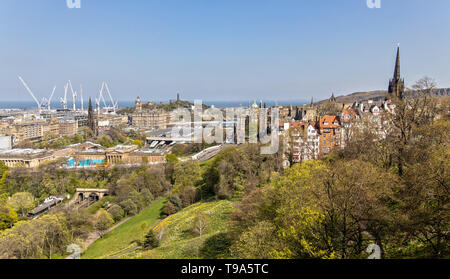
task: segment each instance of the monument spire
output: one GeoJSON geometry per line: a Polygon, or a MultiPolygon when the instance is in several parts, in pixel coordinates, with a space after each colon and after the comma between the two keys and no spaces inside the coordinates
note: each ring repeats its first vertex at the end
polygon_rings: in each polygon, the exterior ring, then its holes
{"type": "Polygon", "coordinates": [[[95,136],[97,136],[97,127],[93,108],[92,103],[92,101],[90,97],[89,99],[88,116],[88,125],[91,129],[95,136]]]}

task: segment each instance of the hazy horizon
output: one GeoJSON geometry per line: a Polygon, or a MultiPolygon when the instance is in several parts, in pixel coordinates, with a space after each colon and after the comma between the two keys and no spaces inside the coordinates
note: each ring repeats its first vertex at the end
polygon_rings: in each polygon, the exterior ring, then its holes
{"type": "Polygon", "coordinates": [[[102,81],[108,82],[113,98],[120,100],[133,100],[138,96],[147,101],[174,99],[178,91],[185,100],[203,99],[210,101],[278,100],[285,102],[300,100],[324,100],[333,93],[337,96],[366,91],[386,90],[393,71],[397,43],[401,46],[402,75],[408,87],[426,75],[435,78],[440,88],[450,87],[450,75],[446,66],[450,61],[450,54],[446,47],[450,42],[450,25],[446,19],[450,4],[448,0],[423,1],[419,0],[382,1],[381,9],[368,9],[365,0],[334,1],[330,0],[302,1],[287,0],[274,2],[267,0],[193,1],[188,3],[181,1],[90,1],[82,0],[82,9],[68,9],[65,0],[3,0],[0,5],[0,101],[27,101],[32,99],[16,76],[21,75],[38,98],[48,97],[56,84],[55,102],[63,95],[66,82],[71,79],[76,91],[82,83],[84,99],[97,97],[102,81]]]}

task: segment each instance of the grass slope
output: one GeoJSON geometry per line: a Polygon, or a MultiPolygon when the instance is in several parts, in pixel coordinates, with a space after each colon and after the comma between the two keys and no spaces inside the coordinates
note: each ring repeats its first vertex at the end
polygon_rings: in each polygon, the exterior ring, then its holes
{"type": "Polygon", "coordinates": [[[164,228],[165,233],[159,248],[143,252],[139,249],[122,257],[123,258],[165,259],[186,259],[209,258],[224,258],[228,257],[227,250],[229,243],[226,237],[228,218],[230,214],[234,209],[233,203],[229,201],[216,201],[212,202],[199,202],[161,221],[153,230],[157,232],[164,228]],[[195,234],[192,230],[193,221],[199,212],[201,212],[208,216],[210,221],[206,232],[201,237],[195,234]]]}
{"type": "Polygon", "coordinates": [[[136,246],[135,240],[141,240],[151,227],[152,228],[159,220],[161,211],[168,198],[167,197],[160,200],[143,211],[139,214],[132,218],[89,246],[88,248],[82,256],[85,259],[98,259],[113,258],[120,253],[136,246]]]}

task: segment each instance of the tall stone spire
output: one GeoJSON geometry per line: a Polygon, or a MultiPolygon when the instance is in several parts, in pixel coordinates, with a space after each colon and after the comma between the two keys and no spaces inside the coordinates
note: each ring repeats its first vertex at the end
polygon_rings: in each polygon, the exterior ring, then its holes
{"type": "Polygon", "coordinates": [[[397,51],[396,62],[395,66],[394,75],[394,79],[400,79],[400,49],[398,46],[397,51]]]}
{"type": "Polygon", "coordinates": [[[89,98],[88,115],[88,126],[93,132],[96,137],[97,135],[97,124],[95,120],[95,116],[92,104],[92,102],[91,98],[89,98]]]}
{"type": "Polygon", "coordinates": [[[390,99],[394,97],[401,98],[399,99],[403,98],[404,91],[405,87],[404,83],[404,79],[401,78],[400,63],[400,50],[399,45],[397,49],[397,54],[394,72],[393,79],[391,79],[389,83],[388,94],[387,98],[390,99]]]}

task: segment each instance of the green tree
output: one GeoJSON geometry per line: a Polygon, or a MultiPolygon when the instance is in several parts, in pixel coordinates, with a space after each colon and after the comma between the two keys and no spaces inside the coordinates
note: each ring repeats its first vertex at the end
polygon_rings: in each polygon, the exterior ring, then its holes
{"type": "Polygon", "coordinates": [[[42,238],[43,243],[42,247],[46,256],[51,260],[54,252],[65,252],[64,248],[68,244],[69,236],[69,232],[67,226],[66,218],[59,214],[55,215],[47,214],[36,220],[34,223],[42,238]]]}
{"type": "Polygon", "coordinates": [[[137,205],[130,199],[128,199],[126,200],[121,202],[120,205],[123,209],[124,210],[126,215],[128,216],[133,215],[137,213],[138,209],[137,205]]]}
{"type": "Polygon", "coordinates": [[[107,211],[111,216],[114,220],[116,222],[120,221],[124,216],[125,213],[121,206],[117,205],[112,205],[107,211]]]}
{"type": "Polygon", "coordinates": [[[171,201],[168,201],[165,205],[163,209],[163,215],[168,216],[176,213],[177,212],[179,211],[177,209],[171,201]]]}
{"type": "Polygon", "coordinates": [[[191,186],[186,186],[188,187],[183,187],[180,192],[180,198],[182,202],[183,207],[187,207],[191,205],[196,201],[197,197],[197,189],[191,186]]]}
{"type": "Polygon", "coordinates": [[[166,162],[169,163],[175,163],[179,162],[179,158],[178,160],[177,155],[173,154],[170,154],[166,155],[166,162]]]}
{"type": "Polygon", "coordinates": [[[143,245],[145,251],[146,250],[150,250],[159,247],[160,244],[154,231],[152,229],[146,234],[143,245]]]}
{"type": "Polygon", "coordinates": [[[62,214],[47,214],[39,218],[29,221],[21,221],[15,224],[13,228],[0,232],[0,258],[11,259],[24,259],[47,258],[52,258],[55,253],[64,253],[70,239],[66,219],[62,214]]]}
{"type": "Polygon", "coordinates": [[[201,237],[207,230],[210,222],[210,218],[205,214],[204,213],[200,213],[198,214],[197,214],[194,220],[192,230],[196,233],[201,237]]]}
{"type": "Polygon", "coordinates": [[[185,162],[179,162],[175,164],[174,173],[174,192],[178,192],[184,187],[195,187],[201,179],[200,168],[198,161],[194,160],[190,160],[185,162]]]}
{"type": "Polygon", "coordinates": [[[8,174],[9,173],[9,169],[2,160],[0,163],[0,194],[5,193],[6,191],[6,186],[5,182],[8,174]]]}
{"type": "Polygon", "coordinates": [[[150,190],[148,188],[144,188],[141,192],[141,195],[143,199],[145,204],[148,205],[154,200],[154,197],[150,190]]]}
{"type": "Polygon", "coordinates": [[[16,212],[9,206],[5,204],[0,202],[0,231],[5,229],[10,228],[18,221],[18,217],[16,212]]]}
{"type": "MultiPolygon", "coordinates": [[[[404,175],[405,183],[400,190],[400,201],[396,219],[404,234],[403,242],[411,243],[418,242],[424,249],[420,254],[425,257],[444,258],[450,256],[450,245],[448,240],[450,237],[450,233],[448,229],[450,226],[450,197],[449,193],[450,177],[450,151],[448,144],[435,146],[429,155],[428,160],[409,166],[405,171],[404,175]]],[[[447,135],[447,142],[450,135],[447,135]]],[[[448,130],[443,133],[448,133],[448,130]]]]}
{"type": "Polygon", "coordinates": [[[97,214],[97,216],[95,226],[95,227],[98,231],[100,234],[102,238],[104,233],[107,229],[108,229],[113,225],[114,221],[111,217],[109,213],[106,210],[102,209],[101,208],[97,214]]]}
{"type": "Polygon", "coordinates": [[[8,205],[10,205],[16,212],[20,212],[22,217],[26,215],[27,211],[31,210],[34,206],[34,199],[33,195],[27,192],[20,192],[13,195],[9,201],[8,199],[8,205]]]}
{"type": "Polygon", "coordinates": [[[275,245],[277,244],[276,237],[275,229],[274,225],[270,222],[262,221],[253,226],[249,227],[244,233],[240,235],[238,240],[231,246],[230,250],[233,257],[243,259],[269,259],[274,257],[273,252],[274,251],[280,248],[275,245]]]}

